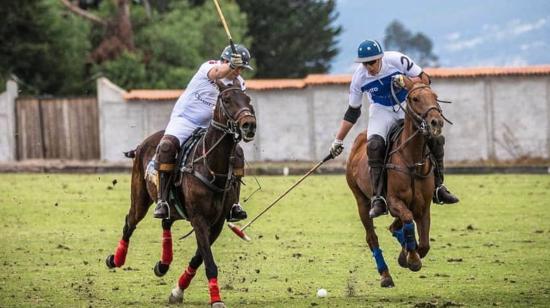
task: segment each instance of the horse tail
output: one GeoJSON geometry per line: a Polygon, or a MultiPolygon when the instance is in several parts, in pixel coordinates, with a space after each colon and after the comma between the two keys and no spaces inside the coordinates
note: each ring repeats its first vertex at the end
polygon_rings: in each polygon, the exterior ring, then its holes
{"type": "Polygon", "coordinates": [[[132,149],[134,150],[128,150],[130,151],[123,152],[125,157],[130,158],[135,158],[136,156],[136,149],[132,149]]]}

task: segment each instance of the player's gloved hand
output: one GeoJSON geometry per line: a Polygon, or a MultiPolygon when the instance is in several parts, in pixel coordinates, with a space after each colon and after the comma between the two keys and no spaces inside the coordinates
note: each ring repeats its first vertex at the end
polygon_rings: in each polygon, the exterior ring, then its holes
{"type": "Polygon", "coordinates": [[[396,89],[400,89],[405,88],[405,80],[403,75],[399,74],[398,75],[394,75],[392,78],[392,81],[393,85],[396,89]]]}
{"type": "Polygon", "coordinates": [[[230,63],[230,67],[233,69],[240,68],[238,67],[243,67],[244,65],[242,58],[243,57],[239,54],[233,53],[231,56],[230,63]]]}
{"type": "Polygon", "coordinates": [[[332,158],[336,158],[338,156],[342,153],[344,148],[343,143],[343,141],[338,139],[335,139],[332,144],[330,148],[330,153],[332,157],[332,158]]]}

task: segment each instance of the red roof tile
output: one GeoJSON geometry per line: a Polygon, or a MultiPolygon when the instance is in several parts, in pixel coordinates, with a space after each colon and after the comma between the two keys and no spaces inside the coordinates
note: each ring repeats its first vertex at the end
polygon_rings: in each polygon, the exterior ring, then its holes
{"type": "MultiPolygon", "coordinates": [[[[539,66],[515,67],[488,67],[466,68],[426,68],[425,71],[433,78],[469,78],[487,76],[516,76],[539,75],[550,75],[550,65],[541,65],[539,66]]],[[[257,91],[283,89],[301,89],[311,85],[350,84],[352,75],[344,75],[312,74],[303,79],[255,79],[246,81],[246,85],[248,89],[257,91]]],[[[184,90],[153,90],[139,89],[126,92],[123,97],[127,100],[176,100],[184,90]]]]}
{"type": "Polygon", "coordinates": [[[126,100],[174,100],[178,98],[185,90],[153,90],[139,89],[137,90],[131,90],[123,94],[123,98],[126,100]]]}

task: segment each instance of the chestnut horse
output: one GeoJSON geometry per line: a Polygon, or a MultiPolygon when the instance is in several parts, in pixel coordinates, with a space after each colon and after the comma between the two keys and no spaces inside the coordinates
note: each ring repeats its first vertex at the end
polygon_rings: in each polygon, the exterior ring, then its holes
{"type": "MultiPolygon", "coordinates": [[[[193,278],[199,266],[204,262],[212,307],[225,307],[221,299],[217,278],[218,272],[211,248],[220,233],[232,205],[238,201],[240,188],[240,178],[235,173],[236,166],[242,171],[243,166],[242,149],[237,145],[240,140],[248,142],[254,139],[256,124],[255,113],[248,96],[237,82],[232,86],[225,86],[220,82],[216,82],[220,91],[213,113],[213,118],[206,132],[191,151],[180,174],[173,174],[178,178],[176,190],[184,208],[179,210],[171,203],[170,218],[162,220],[163,235],[161,259],[154,268],[156,276],[161,276],[166,273],[172,260],[172,250],[171,227],[174,221],[182,219],[189,220],[196,234],[197,249],[187,268],[180,277],[176,287],[172,291],[169,297],[171,303],[183,302],[183,294],[193,278]]],[[[128,157],[134,157],[131,186],[131,205],[125,220],[122,237],[114,254],[107,257],[106,263],[109,268],[120,267],[124,264],[130,238],[137,225],[144,217],[157,195],[157,188],[151,177],[146,175],[147,168],[163,135],[162,131],[149,136],[128,157]]]]}
{"type": "MultiPolygon", "coordinates": [[[[398,260],[399,265],[414,271],[420,270],[422,265],[421,259],[429,252],[430,207],[434,188],[433,164],[430,158],[428,143],[430,139],[441,134],[444,118],[435,93],[428,85],[405,78],[405,88],[409,91],[406,101],[404,125],[400,136],[396,138],[389,151],[385,166],[387,174],[387,201],[390,214],[395,218],[389,229],[399,242],[402,247],[398,260]],[[418,244],[415,235],[415,222],[419,237],[418,244]]],[[[367,135],[364,131],[356,138],[347,162],[346,177],[348,184],[356,199],[359,215],[366,232],[366,240],[375,260],[381,281],[381,287],[393,287],[394,283],[382,254],[372,220],[369,216],[370,200],[372,193],[368,167],[367,146],[367,135]]]]}

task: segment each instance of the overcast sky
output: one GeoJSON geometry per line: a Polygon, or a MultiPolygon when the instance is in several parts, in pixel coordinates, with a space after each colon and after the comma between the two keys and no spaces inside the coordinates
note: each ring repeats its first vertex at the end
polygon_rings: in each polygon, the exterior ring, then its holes
{"type": "Polygon", "coordinates": [[[393,20],[398,20],[408,29],[414,33],[421,32],[428,36],[434,44],[434,52],[439,58],[440,66],[446,67],[505,66],[514,66],[550,64],[550,0],[423,0],[417,1],[405,0],[376,1],[364,0],[337,0],[337,9],[340,15],[337,21],[343,28],[338,44],[340,52],[333,62],[331,73],[351,73],[354,67],[353,60],[358,45],[363,39],[372,38],[382,42],[386,26],[393,20]]]}

